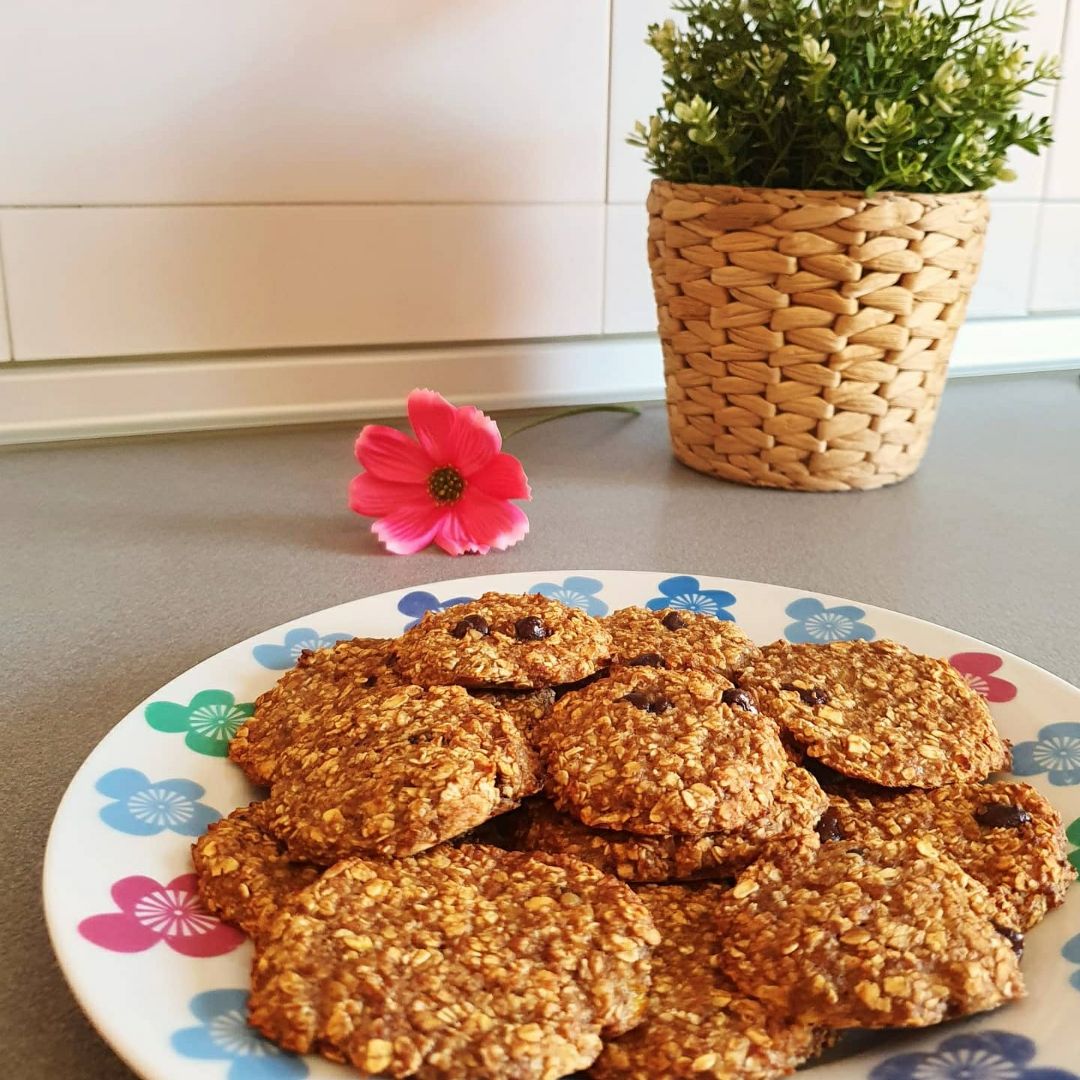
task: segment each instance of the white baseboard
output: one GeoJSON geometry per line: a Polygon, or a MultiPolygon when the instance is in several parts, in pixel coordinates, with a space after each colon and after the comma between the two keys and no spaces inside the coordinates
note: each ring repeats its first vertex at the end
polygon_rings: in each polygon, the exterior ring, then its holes
{"type": "MultiPolygon", "coordinates": [[[[453,400],[491,409],[599,402],[654,400],[663,397],[659,346],[652,335],[496,345],[291,353],[286,355],[70,362],[61,364],[12,363],[0,365],[0,445],[109,436],[287,424],[401,415],[405,396],[415,385],[435,388],[453,400]]],[[[956,376],[1080,367],[1080,316],[970,321],[958,339],[951,368],[956,376]]]]}

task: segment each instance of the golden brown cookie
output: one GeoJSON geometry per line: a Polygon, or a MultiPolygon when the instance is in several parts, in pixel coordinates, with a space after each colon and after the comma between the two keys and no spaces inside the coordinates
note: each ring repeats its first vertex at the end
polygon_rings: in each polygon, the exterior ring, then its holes
{"type": "Polygon", "coordinates": [[[489,703],[472,698],[461,687],[407,688],[370,692],[353,711],[307,727],[281,756],[268,801],[268,829],[285,843],[293,858],[324,864],[358,853],[391,856],[407,856],[459,835],[512,807],[540,787],[537,757],[512,719],[489,703]]]}
{"type": "Polygon", "coordinates": [[[470,692],[472,696],[489,702],[509,715],[528,736],[539,721],[549,713],[555,701],[555,691],[551,687],[532,690],[478,690],[470,692]]]}
{"type": "Polygon", "coordinates": [[[636,893],[652,915],[661,939],[652,956],[652,980],[644,1023],[608,1044],[588,1074],[598,1080],[652,1080],[690,1076],[755,1080],[784,1076],[821,1051],[830,1039],[824,1030],[786,1018],[769,1007],[740,993],[717,966],[717,956],[726,946],[717,931],[714,909],[723,890],[717,885],[697,886],[643,886],[636,893]]]}
{"type": "Polygon", "coordinates": [[[237,731],[229,746],[229,758],[241,767],[255,784],[269,784],[273,777],[278,757],[305,727],[326,717],[342,714],[350,709],[373,688],[385,688],[400,685],[402,681],[393,670],[391,652],[394,642],[390,639],[355,638],[324,649],[302,652],[296,666],[279,679],[276,685],[256,699],[254,713],[237,731]]]}
{"type": "Polygon", "coordinates": [[[767,812],[788,761],[775,726],[768,718],[722,703],[722,695],[732,685],[722,677],[644,667],[614,668],[610,677],[560,699],[535,732],[546,774],[546,790],[558,808],[593,827],[623,830],[643,835],[701,835],[737,828],[767,812]]]}
{"type": "Polygon", "coordinates": [[[730,677],[751,662],[760,650],[734,622],[719,619],[709,614],[671,609],[656,611],[640,607],[627,607],[616,612],[600,621],[612,636],[615,662],[630,666],[649,666],[680,670],[695,670],[730,677]]]}
{"type": "Polygon", "coordinates": [[[509,852],[479,845],[443,846],[414,857],[386,862],[356,858],[337,864],[278,917],[254,964],[249,1009],[252,1024],[285,1049],[303,1053],[314,1050],[351,1063],[364,1074],[456,1080],[511,1077],[556,1078],[588,1066],[601,1051],[600,1034],[621,1034],[641,1020],[649,981],[651,948],[659,939],[647,910],[628,887],[569,857],[509,852]]]}
{"type": "Polygon", "coordinates": [[[857,845],[841,841],[823,844],[812,860],[781,855],[754,863],[718,901],[718,927],[726,946],[718,961],[737,987],[785,1013],[831,1028],[919,1027],[996,1007],[1025,993],[1018,958],[1009,939],[994,926],[994,908],[985,889],[922,839],[913,844],[857,845]]]}
{"type": "Polygon", "coordinates": [[[764,816],[728,833],[713,833],[699,837],[677,836],[642,836],[623,831],[592,828],[559,811],[545,799],[528,800],[507,822],[513,825],[512,843],[516,848],[573,855],[626,881],[650,882],[733,877],[762,853],[767,843],[781,836],[803,836],[808,849],[816,848],[818,838],[814,827],[827,805],[827,798],[810,774],[794,765],[785,768],[773,801],[764,816]]]}
{"type": "Polygon", "coordinates": [[[830,801],[837,836],[851,842],[930,839],[936,847],[989,889],[997,923],[1022,932],[1039,922],[1049,910],[1060,905],[1076,875],[1068,861],[1068,846],[1061,818],[1044,797],[1028,784],[1010,781],[982,783],[950,785],[930,791],[881,792],[875,797],[850,793],[847,797],[833,796],[830,801]]]}
{"type": "Polygon", "coordinates": [[[207,909],[256,939],[263,937],[270,922],[288,898],[317,879],[323,870],[310,864],[291,861],[282,844],[271,836],[265,829],[266,803],[257,802],[235,810],[227,817],[210,825],[208,831],[192,846],[192,859],[198,878],[200,894],[207,909]]]}
{"type": "Polygon", "coordinates": [[[397,647],[397,666],[404,677],[423,686],[457,684],[469,687],[534,688],[570,683],[588,676],[607,663],[611,650],[610,636],[598,621],[583,611],[536,594],[523,595],[487,593],[476,600],[437,612],[429,612],[400,638],[397,647]]]}
{"type": "Polygon", "coordinates": [[[792,645],[781,641],[765,647],[760,655],[740,676],[740,685],[754,692],[760,709],[772,717],[806,749],[807,754],[842,774],[885,786],[930,788],[953,782],[981,779],[1008,766],[1010,754],[995,728],[986,703],[946,661],[917,654],[892,641],[847,641],[818,645],[792,645]]]}

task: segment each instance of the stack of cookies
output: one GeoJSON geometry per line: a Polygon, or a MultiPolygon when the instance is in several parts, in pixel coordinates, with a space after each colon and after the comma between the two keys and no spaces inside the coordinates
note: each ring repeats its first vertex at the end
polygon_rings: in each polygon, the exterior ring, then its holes
{"type": "Polygon", "coordinates": [[[983,700],[946,664],[889,642],[756,646],[736,625],[702,614],[629,608],[600,620],[541,596],[490,594],[426,617],[397,640],[354,639],[303,657],[256,705],[229,755],[268,796],[215,824],[193,849],[206,906],[250,934],[255,944],[249,1021],[284,1048],[350,1063],[366,1076],[553,1079],[583,1070],[596,1077],[768,1077],[784,1075],[822,1051],[843,1029],[923,1026],[995,1007],[1024,993],[1019,963],[1025,932],[1061,901],[1072,875],[1059,816],[1032,787],[990,777],[1010,762],[983,700]]]}

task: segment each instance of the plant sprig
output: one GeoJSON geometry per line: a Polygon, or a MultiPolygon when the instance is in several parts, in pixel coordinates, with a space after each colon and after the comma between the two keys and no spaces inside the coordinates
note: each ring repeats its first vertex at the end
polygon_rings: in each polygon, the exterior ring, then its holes
{"type": "Polygon", "coordinates": [[[1029,56],[1028,48],[1013,39],[1035,10],[1023,0],[1000,0],[987,12],[980,0],[942,0],[937,7],[920,7],[916,0],[679,0],[674,9],[685,16],[685,29],[670,20],[650,26],[648,39],[663,61],[664,91],[660,109],[646,124],[638,123],[628,141],[641,147],[654,174],[673,181],[814,189],[915,190],[929,192],[980,190],[1015,176],[1006,165],[1006,152],[1015,145],[1035,154],[1052,141],[1050,118],[1021,113],[1022,96],[1060,78],[1057,58],[1029,56]]]}

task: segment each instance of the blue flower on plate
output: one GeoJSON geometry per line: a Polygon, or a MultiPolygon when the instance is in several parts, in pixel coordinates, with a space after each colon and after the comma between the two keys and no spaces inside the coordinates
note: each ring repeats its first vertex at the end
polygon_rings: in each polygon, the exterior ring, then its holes
{"type": "Polygon", "coordinates": [[[1077,1080],[1076,1074],[1063,1069],[1029,1066],[1036,1053],[1035,1042],[1023,1036],[1002,1031],[984,1031],[975,1033],[955,1035],[945,1039],[933,1050],[895,1055],[876,1066],[869,1074],[869,1080],[1077,1080]]]}
{"type": "MultiPolygon", "coordinates": [[[[1077,934],[1066,942],[1061,951],[1061,955],[1068,961],[1076,964],[1080,964],[1080,934],[1077,934]]],[[[1080,969],[1071,974],[1070,979],[1070,984],[1079,991],[1080,989],[1080,969]]]]}
{"type": "Polygon", "coordinates": [[[409,629],[416,625],[427,612],[437,612],[453,606],[471,601],[474,597],[460,596],[441,601],[433,594],[425,591],[415,591],[407,594],[400,599],[397,606],[399,612],[409,617],[410,621],[406,623],[405,630],[409,629]]]}
{"type": "Polygon", "coordinates": [[[698,579],[691,576],[674,576],[661,581],[658,586],[661,596],[649,600],[645,606],[652,610],[661,610],[669,608],[708,614],[722,620],[733,621],[733,615],[726,608],[735,602],[735,597],[732,593],[722,590],[708,590],[702,588],[698,579]]]}
{"type": "Polygon", "coordinates": [[[350,640],[353,635],[338,633],[322,635],[312,628],[305,627],[293,629],[287,632],[283,644],[258,644],[253,649],[253,655],[256,661],[265,667],[276,670],[283,670],[293,667],[297,662],[301,653],[306,650],[313,651],[329,647],[341,641],[350,640]]]}
{"type": "Polygon", "coordinates": [[[196,1026],[175,1031],[170,1039],[176,1053],[191,1059],[230,1062],[226,1080],[288,1080],[308,1076],[308,1066],[302,1059],[285,1053],[261,1036],[247,1024],[246,1013],[247,991],[239,989],[218,989],[197,994],[189,1001],[189,1009],[200,1023],[196,1026]]]}
{"type": "Polygon", "coordinates": [[[604,586],[600,580],[587,577],[570,576],[561,585],[551,582],[542,582],[529,587],[528,592],[541,595],[561,602],[569,606],[579,608],[593,616],[602,616],[608,612],[608,605],[596,596],[604,586]]]}
{"type": "Polygon", "coordinates": [[[184,836],[200,836],[208,825],[222,817],[218,811],[198,801],[206,792],[202,786],[190,780],[178,778],[152,781],[143,773],[135,769],[119,768],[105,774],[94,784],[97,791],[113,800],[99,811],[101,819],[112,828],[131,835],[150,836],[169,830],[184,836]]]}
{"type": "Polygon", "coordinates": [[[1056,786],[1071,786],[1080,784],[1080,722],[1060,722],[1041,727],[1036,740],[1022,742],[1014,746],[1012,772],[1020,777],[1048,773],[1050,783],[1056,786]]]}
{"type": "Polygon", "coordinates": [[[792,643],[821,643],[852,640],[872,640],[876,634],[873,628],[860,620],[865,616],[865,611],[859,607],[844,605],[828,608],[818,599],[808,597],[798,599],[787,606],[785,613],[796,621],[785,627],[784,635],[792,643]]]}

